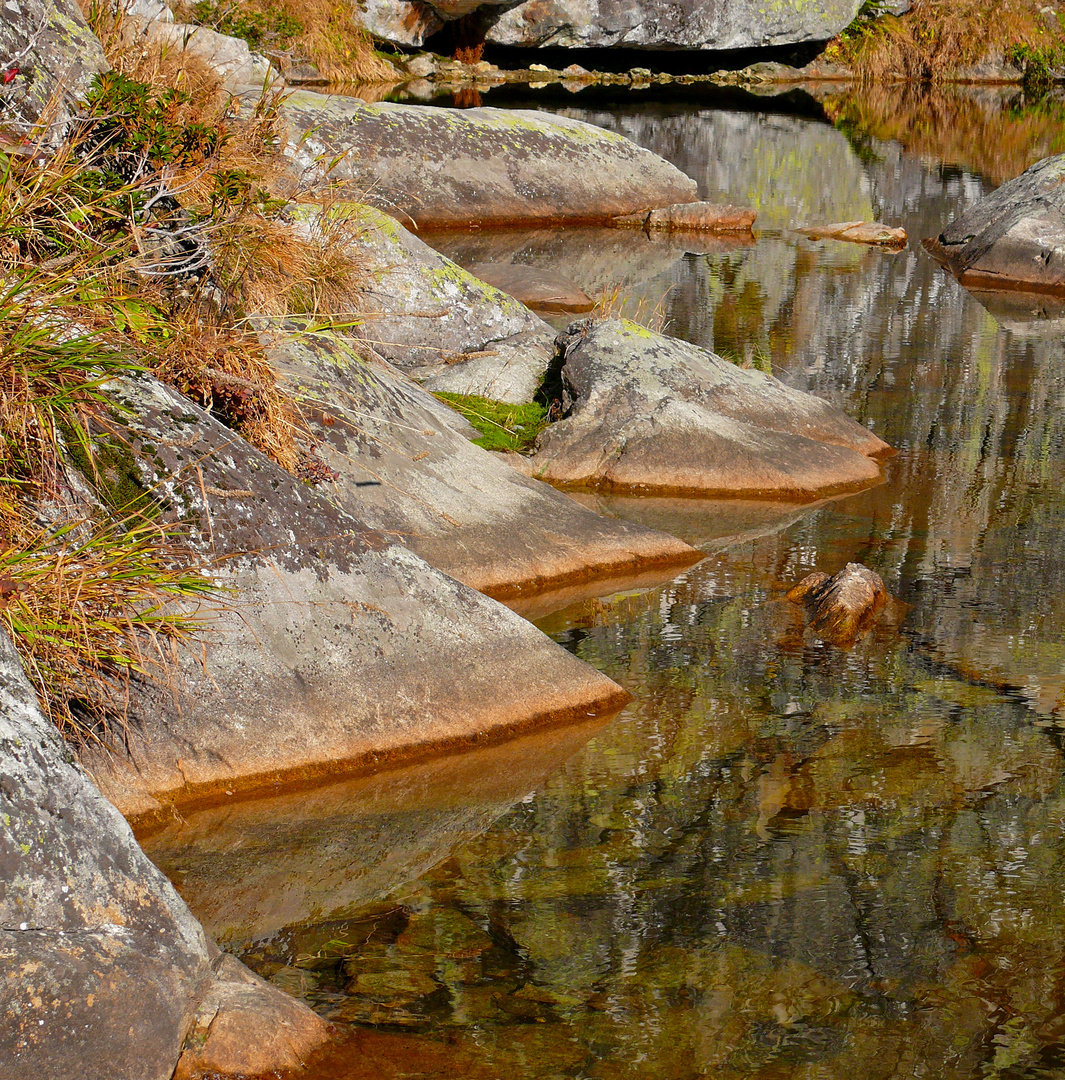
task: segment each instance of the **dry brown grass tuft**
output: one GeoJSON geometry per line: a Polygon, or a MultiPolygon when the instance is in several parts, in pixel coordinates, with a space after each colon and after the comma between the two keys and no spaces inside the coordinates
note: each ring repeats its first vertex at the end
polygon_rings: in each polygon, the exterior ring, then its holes
{"type": "Polygon", "coordinates": [[[1051,50],[1065,43],[1065,29],[1056,18],[1049,17],[1036,0],[916,0],[911,10],[901,17],[885,16],[869,23],[856,22],[829,43],[824,58],[852,66],[864,81],[879,81],[893,79],[930,82],[951,78],[955,69],[990,58],[1000,64],[1010,48],[1019,45],[1051,50]]]}

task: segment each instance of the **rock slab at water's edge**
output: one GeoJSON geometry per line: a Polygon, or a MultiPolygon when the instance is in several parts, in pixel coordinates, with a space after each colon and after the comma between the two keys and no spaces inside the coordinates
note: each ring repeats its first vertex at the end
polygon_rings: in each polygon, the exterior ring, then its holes
{"type": "Polygon", "coordinates": [[[305,404],[304,415],[321,442],[317,453],[339,476],[330,490],[337,505],[363,523],[399,541],[438,569],[482,592],[505,599],[560,584],[666,566],[684,567],[701,558],[700,553],[672,536],[594,513],[553,488],[525,476],[465,437],[466,422],[453,410],[385,364],[362,361],[342,339],[320,334],[296,336],[276,335],[268,351],[271,362],[294,387],[305,404]]]}
{"type": "MultiPolygon", "coordinates": [[[[355,257],[363,269],[352,304],[366,315],[359,328],[360,336],[380,355],[434,391],[473,395],[516,404],[531,402],[554,355],[555,331],[514,297],[480,279],[437,252],[387,214],[364,204],[345,204],[330,211],[343,214],[360,229],[355,257]]],[[[309,231],[323,228],[316,218],[303,223],[309,231]]]]}
{"type": "Polygon", "coordinates": [[[202,1066],[223,1066],[222,1073],[258,1073],[293,1067],[330,1036],[332,1030],[310,1010],[219,953],[165,877],[143,854],[123,817],[91,783],[52,724],[43,717],[9,638],[0,634],[0,1012],[0,1071],[6,1080],[81,1080],[89,1074],[122,1080],[169,1080],[176,1068],[184,1080],[198,1080],[208,1072],[202,1066]],[[222,1031],[226,1028],[259,1036],[247,1053],[222,1031]],[[181,1055],[186,1039],[195,1032],[196,1051],[181,1055]],[[272,1020],[268,1030],[259,1021],[266,1015],[272,1020]]]}
{"type": "Polygon", "coordinates": [[[531,465],[531,475],[558,485],[657,494],[744,494],[810,498],[875,482],[881,473],[872,455],[891,453],[888,445],[826,401],[794,389],[759,371],[742,369],[708,351],[626,321],[612,320],[574,324],[561,340],[565,355],[561,377],[573,401],[571,413],[541,434],[531,465]]]}
{"type": "Polygon", "coordinates": [[[367,104],[348,98],[297,91],[285,98],[280,109],[289,129],[288,150],[294,168],[307,180],[322,177],[323,163],[336,160],[328,175],[350,197],[368,201],[407,224],[456,226],[474,224],[530,222],[605,222],[620,215],[696,199],[696,183],[669,163],[618,134],[566,117],[525,110],[426,108],[402,104],[367,104]]]}
{"type": "Polygon", "coordinates": [[[927,249],[965,283],[970,281],[985,287],[1023,287],[1065,292],[1065,155],[1057,155],[1038,162],[1016,178],[1003,184],[946,227],[938,237],[925,242],[927,249]]]}
{"type": "Polygon", "coordinates": [[[444,749],[471,746],[520,730],[615,708],[629,698],[622,689],[497,602],[455,581],[281,469],[183,396],[151,378],[110,382],[107,390],[124,408],[122,438],[135,448],[147,496],[158,500],[159,522],[186,522],[219,584],[230,590],[210,624],[203,664],[190,655],[165,683],[140,683],[129,708],[125,755],[87,746],[81,757],[106,795],[129,816],[167,813],[163,804],[286,780],[310,779],[444,749]]]}

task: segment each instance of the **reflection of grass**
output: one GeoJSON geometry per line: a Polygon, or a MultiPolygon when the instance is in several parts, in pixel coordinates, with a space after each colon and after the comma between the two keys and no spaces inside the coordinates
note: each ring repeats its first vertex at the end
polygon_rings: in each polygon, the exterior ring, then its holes
{"type": "Polygon", "coordinates": [[[473,440],[475,444],[489,450],[506,451],[520,451],[528,448],[547,424],[547,409],[540,404],[515,405],[470,395],[461,395],[441,392],[434,396],[455,409],[481,433],[481,437],[473,440]]]}
{"type": "Polygon", "coordinates": [[[770,353],[765,349],[759,346],[755,346],[742,354],[726,347],[715,348],[716,355],[743,369],[754,369],[767,374],[772,374],[772,358],[770,353]]]}
{"type": "Polygon", "coordinates": [[[897,142],[909,153],[979,173],[997,184],[1015,176],[1040,159],[1065,151],[1065,105],[1050,100],[1026,103],[1020,93],[988,102],[961,88],[925,87],[898,84],[850,88],[823,102],[826,113],[853,146],[867,148],[869,139],[897,142]]]}

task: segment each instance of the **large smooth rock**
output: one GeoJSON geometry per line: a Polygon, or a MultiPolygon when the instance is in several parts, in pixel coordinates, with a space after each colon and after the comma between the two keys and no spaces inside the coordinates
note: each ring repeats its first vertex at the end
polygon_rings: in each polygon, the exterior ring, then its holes
{"type": "MultiPolygon", "coordinates": [[[[360,225],[357,260],[364,269],[354,303],[367,315],[359,333],[380,354],[433,390],[472,395],[519,404],[531,402],[554,355],[554,330],[513,297],[479,279],[433,249],[386,214],[363,203],[343,209],[360,225]]],[[[309,221],[308,229],[322,228],[319,222],[309,221]]]]}
{"type": "Polygon", "coordinates": [[[93,75],[109,69],[101,44],[86,24],[80,9],[73,0],[5,0],[0,26],[0,72],[5,80],[0,86],[0,143],[20,140],[40,128],[39,136],[48,145],[59,141],[76,105],[89,89],[93,75]]]}
{"type": "Polygon", "coordinates": [[[885,443],[828,402],[796,390],[761,372],[743,369],[699,347],[652,332],[636,324],[613,320],[575,324],[563,340],[565,355],[562,378],[574,401],[569,416],[548,428],[540,438],[531,465],[532,475],[559,485],[661,494],[709,494],[782,495],[807,498],[868,484],[879,478],[879,468],[871,456],[891,451],[885,443]]]}
{"type": "Polygon", "coordinates": [[[1005,183],[953,222],[934,240],[926,244],[931,253],[961,278],[986,286],[1000,285],[1007,287],[1018,284],[1040,289],[1065,290],[1065,155],[1058,155],[1038,162],[1019,176],[1005,183]]]}
{"type": "Polygon", "coordinates": [[[335,506],[332,499],[299,482],[174,390],[148,379],[107,384],[126,409],[121,436],[140,451],[136,461],[146,487],[159,502],[160,521],[187,522],[220,585],[231,590],[213,616],[203,658],[184,657],[168,681],[141,684],[129,709],[125,755],[88,745],[81,756],[106,794],[127,814],[146,815],[163,811],[163,804],[246,788],[370,767],[437,750],[475,745],[520,730],[614,708],[628,695],[501,605],[436,570],[407,549],[335,506]]]}
{"type": "Polygon", "coordinates": [[[405,45],[421,45],[448,22],[481,9],[484,32],[488,42],[525,47],[586,47],[721,49],[755,48],[828,40],[854,20],[861,0],[820,0],[815,4],[800,0],[692,0],[670,5],[641,0],[527,0],[523,3],[482,4],[477,0],[434,0],[433,4],[407,0],[365,0],[364,24],[374,34],[405,45]]]}
{"type": "MultiPolygon", "coordinates": [[[[75,763],[70,749],[40,711],[9,639],[0,633],[0,1012],[0,1071],[6,1080],[82,1080],[88,1073],[111,1080],[170,1080],[187,1036],[198,1026],[203,1047],[214,1046],[216,1017],[246,1031],[264,1009],[274,1017],[273,1029],[260,1031],[256,1060],[262,1072],[293,1066],[303,1056],[329,1036],[330,1028],[307,1008],[257,978],[231,958],[223,958],[161,872],[144,856],[125,821],[75,763]]],[[[205,1075],[193,1060],[185,1060],[182,1074],[190,1080],[205,1075]]]]}
{"type": "Polygon", "coordinates": [[[433,396],[382,363],[363,362],[345,341],[320,335],[278,336],[268,352],[272,363],[295,387],[306,404],[305,416],[322,442],[317,452],[339,475],[333,490],[335,503],[365,524],[393,537],[437,568],[479,590],[505,599],[565,583],[638,572],[652,567],[689,565],[702,555],[674,537],[594,513],[546,485],[526,477],[496,456],[467,441],[465,421],[433,396]]]}
{"type": "Polygon", "coordinates": [[[347,195],[368,201],[391,214],[421,226],[530,222],[605,222],[620,215],[696,199],[696,184],[672,165],[617,134],[561,116],[530,111],[484,108],[457,110],[386,103],[368,104],[349,98],[294,91],[280,106],[289,129],[288,152],[297,171],[307,178],[321,177],[325,163],[333,163],[327,174],[347,195]]]}

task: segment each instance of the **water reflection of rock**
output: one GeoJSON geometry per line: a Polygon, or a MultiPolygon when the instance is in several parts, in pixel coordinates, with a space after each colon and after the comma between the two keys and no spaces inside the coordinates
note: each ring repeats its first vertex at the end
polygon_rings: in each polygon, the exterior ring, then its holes
{"type": "Polygon", "coordinates": [[[206,809],[191,814],[140,840],[148,856],[171,878],[207,930],[220,944],[231,945],[271,936],[283,928],[341,918],[347,910],[372,902],[401,883],[417,877],[445,857],[454,845],[477,834],[576,751],[604,722],[557,728],[492,747],[322,787],[206,809]]]}

